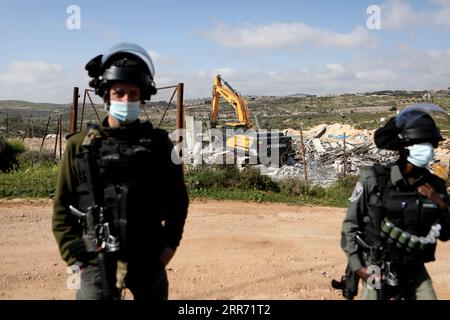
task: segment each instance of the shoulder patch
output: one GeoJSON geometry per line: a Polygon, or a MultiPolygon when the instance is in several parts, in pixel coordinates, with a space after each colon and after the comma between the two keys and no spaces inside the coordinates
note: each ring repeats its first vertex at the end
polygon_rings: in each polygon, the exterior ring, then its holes
{"type": "Polygon", "coordinates": [[[354,189],[350,198],[349,197],[349,201],[353,203],[359,200],[359,199],[363,193],[364,189],[362,184],[358,181],[354,189]]]}

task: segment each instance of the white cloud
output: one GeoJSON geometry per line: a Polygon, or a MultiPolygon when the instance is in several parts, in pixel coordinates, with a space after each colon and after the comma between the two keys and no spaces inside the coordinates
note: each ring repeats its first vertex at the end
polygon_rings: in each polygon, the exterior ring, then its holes
{"type": "MultiPolygon", "coordinates": [[[[274,66],[256,71],[242,69],[232,65],[214,67],[193,72],[184,71],[165,65],[159,67],[155,80],[158,87],[174,85],[180,82],[185,84],[185,98],[210,97],[214,75],[220,73],[237,90],[245,95],[287,95],[297,93],[324,94],[391,89],[401,89],[414,90],[447,88],[450,84],[450,50],[432,50],[423,52],[403,46],[391,54],[367,53],[344,63],[335,61],[319,66],[300,64],[285,69],[274,66]]],[[[73,86],[79,86],[82,90],[86,88],[89,80],[82,67],[65,68],[60,65],[37,61],[23,61],[10,64],[5,70],[0,70],[0,100],[13,99],[45,102],[70,103],[73,86]]],[[[173,89],[163,90],[151,100],[157,101],[170,98],[173,89]]]]}
{"type": "Polygon", "coordinates": [[[26,100],[38,102],[44,102],[67,103],[71,101],[72,90],[73,86],[77,86],[83,83],[88,83],[87,76],[84,75],[84,69],[68,71],[58,64],[52,64],[40,61],[17,61],[8,65],[4,71],[0,70],[0,99],[5,100],[26,100]]]}
{"type": "Polygon", "coordinates": [[[319,47],[352,48],[377,45],[377,40],[368,30],[360,26],[356,27],[349,33],[339,33],[323,28],[313,27],[300,22],[291,23],[277,22],[272,24],[262,25],[257,25],[247,24],[240,27],[232,28],[224,24],[219,24],[211,31],[202,32],[201,35],[216,42],[225,47],[234,48],[263,49],[286,48],[299,48],[308,45],[319,47]]]}
{"type": "Polygon", "coordinates": [[[450,6],[450,0],[427,0],[431,3],[432,3],[442,6],[450,6]]]}
{"type": "Polygon", "coordinates": [[[167,56],[162,55],[158,52],[150,49],[151,50],[147,50],[147,51],[152,59],[153,63],[162,64],[174,64],[176,63],[175,59],[171,58],[167,56]]]}
{"type": "Polygon", "coordinates": [[[97,22],[86,21],[82,20],[81,27],[81,29],[86,29],[90,32],[94,32],[102,38],[108,41],[115,41],[119,38],[120,34],[114,27],[105,25],[101,23],[97,22]]]}
{"type": "MultiPolygon", "coordinates": [[[[401,89],[408,90],[420,90],[424,89],[435,90],[450,87],[450,50],[438,50],[423,52],[403,47],[392,54],[386,55],[375,54],[362,56],[354,59],[347,63],[332,63],[321,66],[310,66],[300,65],[287,69],[270,69],[266,72],[256,71],[245,71],[236,69],[225,78],[235,89],[245,95],[287,95],[296,93],[325,94],[332,94],[354,92],[358,91],[391,90],[401,89]]],[[[214,74],[218,69],[211,69],[192,74],[182,73],[172,73],[164,79],[170,83],[175,83],[180,81],[185,83],[185,98],[210,97],[214,74]]]]}
{"type": "Polygon", "coordinates": [[[424,12],[416,12],[409,3],[402,0],[387,0],[381,7],[381,14],[382,28],[390,30],[397,30],[405,28],[413,28],[421,26],[426,26],[430,18],[428,13],[424,12]]]}
{"type": "Polygon", "coordinates": [[[381,13],[382,29],[392,30],[411,29],[422,27],[430,28],[437,27],[445,27],[450,28],[450,0],[429,0],[427,1],[438,6],[438,8],[433,10],[418,11],[413,8],[410,2],[403,0],[388,0],[381,5],[381,13]]]}
{"type": "Polygon", "coordinates": [[[218,74],[220,74],[222,76],[226,77],[230,76],[234,73],[234,69],[230,68],[217,68],[211,73],[210,74],[212,77],[218,74]]]}
{"type": "Polygon", "coordinates": [[[433,18],[433,23],[437,26],[442,26],[450,28],[450,0],[432,0],[430,1],[434,3],[441,6],[437,11],[433,12],[432,16],[433,18]]]}

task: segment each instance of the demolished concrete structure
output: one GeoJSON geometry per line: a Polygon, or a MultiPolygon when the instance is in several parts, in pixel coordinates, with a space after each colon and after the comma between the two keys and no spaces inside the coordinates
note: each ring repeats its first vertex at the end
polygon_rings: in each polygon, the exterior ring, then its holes
{"type": "MultiPolygon", "coordinates": [[[[326,186],[344,175],[358,175],[362,168],[371,166],[377,163],[382,164],[389,164],[397,161],[398,153],[391,151],[378,149],[373,141],[374,130],[359,130],[349,125],[344,125],[338,123],[330,125],[320,125],[309,130],[303,132],[303,147],[300,131],[291,129],[282,130],[284,134],[292,137],[293,147],[296,153],[294,162],[280,168],[261,165],[253,165],[264,174],[277,181],[289,178],[304,180],[306,175],[307,182],[315,185],[326,186]]],[[[189,143],[186,144],[185,163],[194,165],[202,163],[207,165],[218,164],[233,164],[242,169],[248,159],[237,155],[223,147],[223,141],[211,141],[207,134],[203,134],[196,132],[202,127],[193,124],[193,118],[185,122],[191,124],[187,126],[191,132],[188,136],[189,143]]],[[[450,150],[439,148],[436,153],[436,160],[445,167],[449,167],[450,150]]]]}

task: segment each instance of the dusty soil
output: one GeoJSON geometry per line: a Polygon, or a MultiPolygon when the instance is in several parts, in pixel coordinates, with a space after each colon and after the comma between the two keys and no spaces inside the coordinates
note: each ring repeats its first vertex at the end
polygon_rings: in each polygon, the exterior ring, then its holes
{"type": "MultiPolygon", "coordinates": [[[[224,201],[195,201],[191,205],[182,243],[176,255],[168,267],[171,299],[342,299],[338,293],[330,288],[330,279],[339,277],[344,270],[346,259],[339,247],[340,226],[345,213],[344,209],[320,207],[303,207],[278,204],[259,204],[224,201]]],[[[0,299],[73,299],[76,291],[67,289],[66,284],[67,279],[66,266],[60,258],[51,230],[51,217],[52,205],[50,201],[0,201],[0,291],[0,299]]],[[[434,282],[439,299],[450,299],[450,243],[439,243],[436,262],[427,265],[434,282]]]]}

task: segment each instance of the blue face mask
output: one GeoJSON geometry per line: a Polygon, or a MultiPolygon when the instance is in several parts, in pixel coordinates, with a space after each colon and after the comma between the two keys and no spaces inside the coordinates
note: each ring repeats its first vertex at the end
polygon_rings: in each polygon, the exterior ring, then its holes
{"type": "Polygon", "coordinates": [[[434,156],[434,147],[429,143],[423,143],[421,144],[416,144],[408,147],[409,151],[409,155],[406,160],[415,166],[421,168],[425,168],[433,158],[434,156]]]}
{"type": "Polygon", "coordinates": [[[129,123],[134,121],[138,119],[140,114],[140,102],[128,102],[128,103],[116,101],[111,101],[109,107],[109,114],[119,121],[121,123],[129,123]]]}

